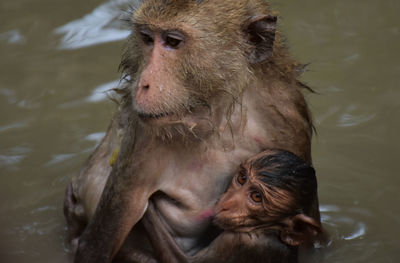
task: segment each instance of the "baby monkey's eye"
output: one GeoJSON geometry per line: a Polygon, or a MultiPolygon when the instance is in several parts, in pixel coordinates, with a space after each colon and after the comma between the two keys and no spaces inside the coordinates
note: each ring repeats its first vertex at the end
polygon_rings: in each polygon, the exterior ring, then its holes
{"type": "Polygon", "coordinates": [[[239,174],[237,177],[237,182],[241,185],[245,184],[247,180],[247,175],[243,174],[239,174]]]}
{"type": "Polygon", "coordinates": [[[257,203],[263,202],[262,201],[262,196],[260,192],[256,191],[252,192],[250,196],[253,201],[257,203]]]}

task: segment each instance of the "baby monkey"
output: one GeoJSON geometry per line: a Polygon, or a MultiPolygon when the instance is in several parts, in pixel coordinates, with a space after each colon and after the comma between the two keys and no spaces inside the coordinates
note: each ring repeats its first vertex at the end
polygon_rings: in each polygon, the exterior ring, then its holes
{"type": "Polygon", "coordinates": [[[222,233],[213,240],[211,244],[194,255],[188,256],[179,247],[163,225],[151,200],[147,212],[143,219],[144,223],[158,260],[165,263],[177,263],[194,262],[198,263],[229,262],[298,263],[297,251],[298,246],[312,240],[312,238],[322,231],[321,225],[311,217],[312,205],[317,197],[317,183],[314,169],[297,156],[289,152],[281,150],[266,150],[241,164],[228,189],[221,197],[214,207],[214,216],[213,223],[222,229],[222,233]]]}

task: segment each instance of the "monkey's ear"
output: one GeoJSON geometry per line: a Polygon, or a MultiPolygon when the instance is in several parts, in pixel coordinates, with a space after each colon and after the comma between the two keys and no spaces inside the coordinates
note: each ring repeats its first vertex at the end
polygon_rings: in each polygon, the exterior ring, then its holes
{"type": "Polygon", "coordinates": [[[249,53],[249,59],[250,63],[260,63],[265,61],[272,56],[273,52],[273,48],[275,36],[277,17],[268,15],[261,15],[250,18],[245,24],[244,30],[248,39],[251,49],[249,53]]]}
{"type": "Polygon", "coordinates": [[[310,240],[317,235],[322,232],[321,225],[317,221],[310,217],[303,214],[298,214],[291,218],[286,219],[284,223],[286,226],[282,229],[281,234],[281,240],[285,243],[292,246],[298,246],[310,240]]]}

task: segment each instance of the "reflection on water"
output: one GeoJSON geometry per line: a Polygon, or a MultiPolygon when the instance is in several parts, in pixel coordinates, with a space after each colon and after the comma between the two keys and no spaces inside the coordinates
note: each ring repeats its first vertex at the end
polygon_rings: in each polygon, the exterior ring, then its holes
{"type": "Polygon", "coordinates": [[[129,1],[127,0],[113,0],[99,6],[89,14],[80,19],[73,21],[54,30],[58,34],[64,34],[64,35],[59,46],[60,49],[75,49],[98,44],[125,39],[130,33],[130,31],[121,29],[123,15],[127,15],[121,11],[123,10],[127,10],[129,1]]]}
{"type": "Polygon", "coordinates": [[[66,102],[59,105],[58,107],[65,109],[68,108],[75,108],[79,106],[80,104],[95,103],[101,102],[111,98],[115,97],[115,93],[113,90],[119,87],[121,83],[121,81],[119,80],[115,80],[98,86],[93,90],[92,90],[90,95],[85,98],[79,98],[75,100],[66,102]]]}
{"type": "Polygon", "coordinates": [[[364,114],[357,115],[357,114],[352,112],[357,112],[357,106],[355,105],[349,105],[345,111],[340,117],[339,121],[339,126],[346,127],[352,126],[356,126],[362,124],[362,123],[371,121],[376,115],[375,113],[372,113],[368,115],[364,114]]]}
{"type": "MultiPolygon", "coordinates": [[[[18,146],[17,146],[5,151],[4,150],[5,154],[4,155],[0,155],[0,167],[5,166],[12,167],[23,160],[26,156],[31,150],[29,148],[18,146]]],[[[19,126],[15,124],[14,126],[10,124],[8,128],[14,128],[19,126]]],[[[6,127],[2,127],[1,129],[0,127],[0,133],[1,135],[1,130],[5,130],[6,127]]]]}
{"type": "Polygon", "coordinates": [[[5,41],[9,44],[24,44],[26,41],[25,37],[18,31],[20,30],[13,30],[0,34],[0,41],[5,41]]]}
{"type": "Polygon", "coordinates": [[[86,98],[86,101],[91,103],[98,102],[106,100],[109,96],[113,96],[109,93],[112,93],[112,89],[114,89],[118,87],[120,83],[119,79],[114,81],[103,84],[99,86],[94,90],[93,90],[91,95],[86,98]]]}
{"type": "Polygon", "coordinates": [[[96,133],[88,134],[90,135],[86,136],[86,139],[90,141],[94,141],[98,143],[100,142],[103,137],[104,137],[106,133],[104,132],[98,132],[100,133],[96,133]]]}
{"type": "Polygon", "coordinates": [[[354,218],[359,218],[359,216],[351,216],[351,214],[356,214],[363,215],[370,214],[369,211],[364,209],[360,210],[351,209],[344,211],[337,206],[333,205],[320,205],[321,219],[323,223],[325,228],[330,234],[330,237],[333,241],[334,239],[351,240],[361,238],[366,234],[366,224],[354,218]]]}
{"type": "MultiPolygon", "coordinates": [[[[0,3],[0,17],[8,23],[0,23],[0,117],[0,262],[68,262],[68,250],[64,242],[65,224],[62,212],[62,200],[66,185],[101,139],[116,107],[107,97],[110,90],[119,86],[117,69],[120,59],[122,42],[114,42],[125,38],[130,33],[120,18],[133,0],[112,0],[102,3],[90,0],[84,2],[76,0],[65,2],[45,0],[38,1],[16,0],[0,3]]],[[[317,129],[313,147],[313,157],[318,176],[322,223],[330,235],[328,244],[316,249],[309,262],[367,263],[397,262],[399,245],[397,241],[400,234],[400,209],[398,204],[400,179],[398,175],[400,95],[397,79],[400,73],[398,48],[400,44],[400,2],[396,0],[375,1],[371,0],[360,1],[274,0],[274,4],[281,12],[280,27],[287,36],[292,53],[303,62],[311,62],[303,79],[320,94],[307,95],[317,129]]]]}

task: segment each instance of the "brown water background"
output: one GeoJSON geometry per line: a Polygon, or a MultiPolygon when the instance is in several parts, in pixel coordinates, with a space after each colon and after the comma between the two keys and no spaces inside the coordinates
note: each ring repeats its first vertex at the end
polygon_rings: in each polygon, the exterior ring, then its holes
{"type": "MultiPolygon", "coordinates": [[[[62,203],[65,187],[101,138],[116,106],[104,96],[104,91],[117,85],[119,76],[117,69],[120,59],[123,40],[128,33],[117,18],[127,6],[128,0],[99,1],[21,0],[1,0],[0,5],[0,262],[9,263],[32,262],[68,262],[68,251],[65,241],[65,223],[62,213],[62,203]]],[[[313,141],[313,156],[318,175],[322,220],[331,237],[328,247],[316,250],[314,262],[362,262],[379,263],[400,262],[400,138],[400,6],[400,0],[329,1],[311,0],[274,0],[274,7],[281,12],[280,28],[287,37],[292,54],[303,63],[311,63],[303,79],[320,94],[307,94],[318,134],[313,141]]]]}

